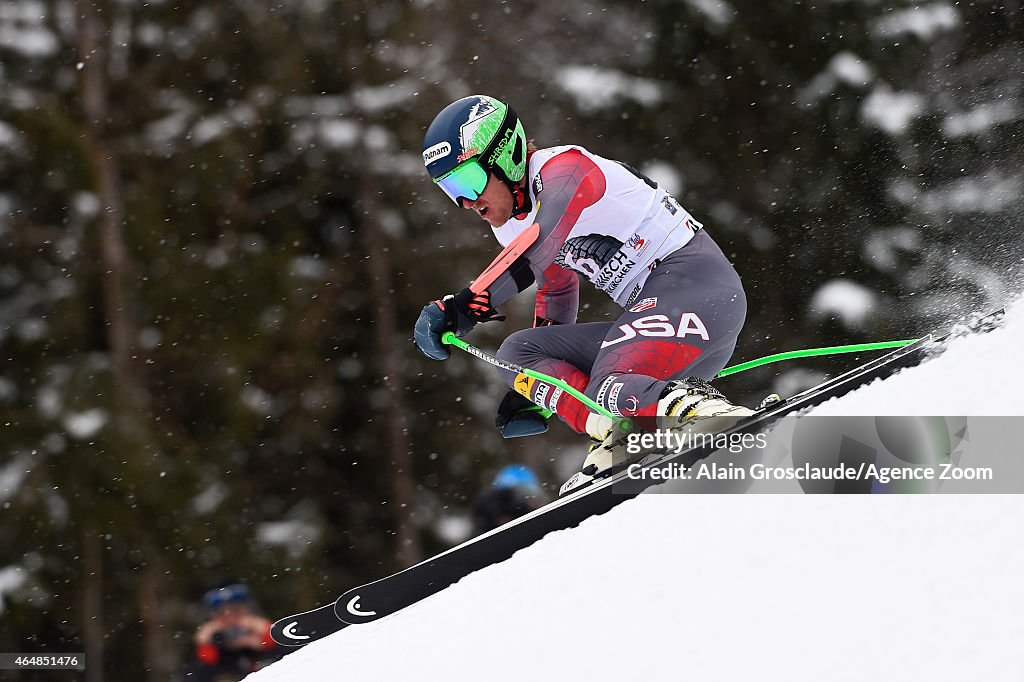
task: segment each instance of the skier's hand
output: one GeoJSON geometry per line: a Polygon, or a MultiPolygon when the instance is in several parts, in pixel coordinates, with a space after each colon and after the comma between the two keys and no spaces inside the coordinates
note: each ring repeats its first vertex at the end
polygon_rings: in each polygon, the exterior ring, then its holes
{"type": "Polygon", "coordinates": [[[454,295],[457,310],[474,322],[505,321],[505,317],[498,314],[497,310],[490,305],[490,293],[486,290],[478,294],[473,292],[468,287],[454,295]]]}
{"type": "Polygon", "coordinates": [[[422,309],[414,328],[414,343],[423,354],[434,360],[447,360],[450,356],[450,350],[442,340],[442,335],[448,331],[452,331],[460,337],[469,332],[476,323],[459,310],[454,295],[449,294],[441,299],[431,302],[422,309]]]}
{"type": "Polygon", "coordinates": [[[450,357],[450,351],[441,340],[443,333],[451,330],[458,337],[465,336],[478,322],[503,321],[505,317],[499,315],[495,309],[491,307],[489,293],[476,294],[466,287],[457,294],[446,296],[439,301],[434,301],[423,308],[417,321],[414,331],[414,342],[419,350],[432,359],[444,360],[450,357]]]}
{"type": "Polygon", "coordinates": [[[504,397],[498,408],[495,420],[495,424],[505,438],[521,437],[540,434],[546,432],[548,428],[547,421],[540,413],[541,408],[514,390],[510,390],[504,397]]]}
{"type": "Polygon", "coordinates": [[[418,349],[429,358],[436,360],[446,360],[450,355],[450,351],[441,339],[443,332],[449,331],[446,313],[448,308],[452,308],[452,302],[440,300],[431,302],[423,308],[415,324],[413,340],[418,349]]]}

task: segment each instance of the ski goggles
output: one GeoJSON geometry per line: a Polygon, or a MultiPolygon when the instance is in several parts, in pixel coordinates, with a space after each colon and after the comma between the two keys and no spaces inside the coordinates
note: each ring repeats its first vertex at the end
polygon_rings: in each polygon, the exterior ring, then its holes
{"type": "Polygon", "coordinates": [[[461,164],[442,176],[433,180],[455,203],[461,207],[461,200],[474,201],[482,194],[487,184],[489,177],[487,172],[475,158],[461,164]]]}

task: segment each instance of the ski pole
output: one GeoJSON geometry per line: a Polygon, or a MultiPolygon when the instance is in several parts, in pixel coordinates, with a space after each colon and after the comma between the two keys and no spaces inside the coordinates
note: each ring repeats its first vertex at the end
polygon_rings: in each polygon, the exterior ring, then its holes
{"type": "MultiPolygon", "coordinates": [[[[628,432],[634,428],[631,419],[615,416],[584,394],[565,382],[552,376],[499,359],[459,339],[454,333],[449,331],[444,333],[441,338],[442,342],[460,349],[497,367],[548,383],[562,390],[577,399],[593,412],[611,419],[617,425],[620,430],[628,432]]],[[[550,410],[544,409],[540,412],[546,419],[553,414],[550,410]]]]}
{"type": "MultiPolygon", "coordinates": [[[[633,423],[627,418],[617,417],[576,389],[559,379],[497,358],[461,340],[451,331],[442,334],[442,342],[456,347],[497,367],[548,383],[570,394],[586,406],[591,411],[611,419],[623,431],[632,431],[633,423]]],[[[717,374],[715,378],[720,378],[765,365],[792,359],[897,348],[914,343],[918,339],[911,339],[814,348],[788,351],[767,356],[725,368],[717,374]]],[[[553,414],[550,410],[541,408],[540,414],[547,419],[553,414]]]]}
{"type": "Polygon", "coordinates": [[[768,364],[797,358],[830,355],[888,349],[902,347],[915,342],[919,339],[911,339],[909,340],[900,340],[814,348],[790,351],[775,354],[756,359],[725,368],[717,374],[715,378],[720,378],[768,364]]]}

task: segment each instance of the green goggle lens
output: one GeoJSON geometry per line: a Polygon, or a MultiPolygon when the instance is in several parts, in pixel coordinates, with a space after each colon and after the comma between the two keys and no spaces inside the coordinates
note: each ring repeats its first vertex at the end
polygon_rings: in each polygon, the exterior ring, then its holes
{"type": "Polygon", "coordinates": [[[488,174],[476,160],[470,160],[458,166],[434,181],[456,204],[461,206],[461,200],[475,201],[483,193],[488,181],[488,174]]]}

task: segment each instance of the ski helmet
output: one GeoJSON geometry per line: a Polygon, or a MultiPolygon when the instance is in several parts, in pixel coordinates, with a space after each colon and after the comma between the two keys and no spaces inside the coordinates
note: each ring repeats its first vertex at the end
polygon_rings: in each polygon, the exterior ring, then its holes
{"type": "Polygon", "coordinates": [[[513,109],[506,103],[486,95],[474,95],[457,100],[446,107],[436,116],[426,132],[423,144],[423,161],[431,177],[453,201],[460,205],[463,198],[472,201],[478,198],[486,186],[489,173],[493,173],[514,192],[513,186],[523,178],[526,172],[527,140],[522,124],[513,109]]]}
{"type": "Polygon", "coordinates": [[[208,609],[215,610],[227,604],[245,604],[250,603],[251,599],[250,591],[246,585],[233,581],[226,581],[205,593],[203,597],[203,603],[208,609]]]}
{"type": "Polygon", "coordinates": [[[520,487],[539,490],[541,486],[540,482],[535,473],[529,468],[521,464],[512,464],[506,466],[499,471],[492,483],[492,487],[497,488],[515,488],[520,487]]]}

